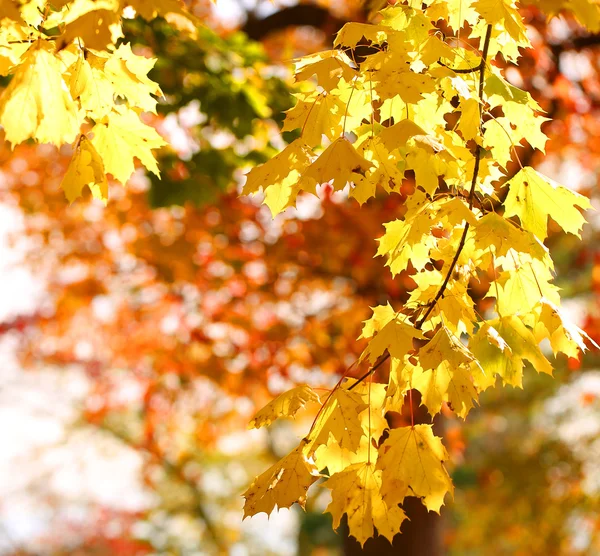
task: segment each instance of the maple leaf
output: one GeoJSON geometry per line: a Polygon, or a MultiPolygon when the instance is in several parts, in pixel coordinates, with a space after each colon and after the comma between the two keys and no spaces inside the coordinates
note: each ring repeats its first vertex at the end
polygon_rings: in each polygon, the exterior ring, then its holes
{"type": "Polygon", "coordinates": [[[246,182],[244,186],[244,193],[249,194],[255,193],[270,186],[280,183],[288,176],[291,170],[302,171],[310,164],[311,160],[310,155],[311,151],[302,139],[297,139],[289,144],[279,153],[273,157],[266,163],[253,168],[246,176],[246,182]]]}
{"type": "Polygon", "coordinates": [[[477,0],[472,4],[474,9],[485,19],[487,23],[493,25],[501,22],[512,38],[518,41],[526,39],[526,30],[522,18],[517,10],[514,0],[477,0]]]}
{"type": "Polygon", "coordinates": [[[355,180],[355,188],[351,190],[350,196],[356,198],[359,203],[363,204],[366,200],[374,195],[377,186],[381,187],[388,192],[399,188],[404,178],[404,161],[400,160],[389,152],[381,139],[381,135],[374,137],[369,137],[359,146],[358,150],[366,160],[370,162],[373,166],[367,170],[367,173],[355,180]]]}
{"type": "Polygon", "coordinates": [[[571,233],[580,237],[580,232],[585,220],[582,214],[576,207],[584,209],[592,208],[589,199],[556,183],[530,167],[524,167],[508,183],[509,191],[505,201],[505,217],[518,216],[523,227],[533,233],[542,241],[547,237],[547,220],[549,216],[559,224],[564,231],[571,233]]]}
{"type": "Polygon", "coordinates": [[[333,181],[334,190],[342,190],[348,182],[351,182],[358,177],[372,166],[370,162],[360,155],[347,139],[340,137],[331,143],[311,165],[302,173],[303,189],[311,192],[315,192],[316,185],[333,181]]]}
{"type": "Polygon", "coordinates": [[[346,513],[349,532],[363,546],[367,539],[374,536],[374,527],[378,534],[385,537],[391,542],[394,536],[400,532],[400,527],[406,516],[403,510],[394,503],[387,503],[382,494],[382,472],[372,463],[355,463],[333,475],[322,486],[331,490],[332,500],[326,510],[333,515],[333,526],[337,529],[340,525],[342,517],[346,513]]]}
{"type": "Polygon", "coordinates": [[[132,52],[130,44],[121,44],[107,59],[104,65],[104,74],[113,86],[115,95],[125,98],[130,106],[139,108],[144,111],[156,113],[156,100],[152,95],[158,96],[163,94],[158,85],[147,77],[148,72],[155,66],[156,59],[136,55],[132,52]]]}
{"type": "Polygon", "coordinates": [[[385,326],[389,322],[398,316],[398,312],[394,310],[392,306],[388,303],[384,305],[372,307],[373,314],[370,318],[363,322],[363,328],[359,339],[364,338],[371,338],[385,326]]]}
{"type": "Polygon", "coordinates": [[[487,322],[469,342],[470,350],[479,362],[485,373],[491,378],[500,375],[504,383],[517,387],[522,388],[522,381],[524,360],[529,361],[537,372],[542,372],[551,375],[553,370],[550,363],[543,354],[533,333],[518,316],[507,316],[487,322]]]}
{"type": "Polygon", "coordinates": [[[405,147],[409,139],[415,136],[422,135],[426,135],[426,132],[418,125],[413,121],[409,119],[403,119],[392,125],[381,130],[377,137],[386,149],[391,153],[393,150],[405,147]]]}
{"type": "Polygon", "coordinates": [[[330,435],[337,441],[341,448],[356,451],[359,447],[361,438],[365,434],[359,414],[368,407],[359,393],[338,387],[325,402],[323,409],[317,418],[309,437],[313,439],[313,444],[327,444],[330,435]]]}
{"type": "Polygon", "coordinates": [[[298,411],[304,408],[307,403],[315,402],[320,403],[319,397],[309,385],[301,385],[279,395],[258,412],[249,424],[249,428],[258,428],[269,425],[278,418],[283,417],[294,417],[298,411]]]}
{"type": "Polygon", "coordinates": [[[422,498],[423,502],[427,509],[438,513],[448,492],[453,493],[453,488],[451,480],[443,464],[449,457],[439,437],[434,436],[431,425],[417,425],[413,427],[403,427],[391,430],[388,437],[379,449],[379,458],[377,462],[377,469],[382,469],[382,484],[381,491],[384,498],[392,502],[401,503],[405,496],[416,496],[422,498]]]}
{"type": "Polygon", "coordinates": [[[391,31],[389,27],[384,26],[353,22],[350,22],[345,24],[337,34],[334,43],[334,47],[342,46],[349,47],[354,47],[364,38],[374,44],[381,44],[386,41],[391,31]]]}
{"type": "Polygon", "coordinates": [[[373,441],[366,435],[360,438],[359,447],[355,450],[351,450],[341,447],[337,441],[331,436],[326,444],[320,444],[316,449],[313,455],[315,461],[318,469],[322,470],[326,470],[329,475],[342,471],[350,465],[357,463],[364,463],[368,461],[370,456],[374,461],[376,458],[376,452],[371,443],[373,441]]]}
{"type": "Polygon", "coordinates": [[[178,30],[185,32],[193,38],[197,38],[197,28],[202,25],[202,21],[187,10],[184,3],[180,0],[154,0],[151,2],[144,0],[122,0],[123,5],[127,5],[133,7],[140,16],[149,21],[159,16],[163,17],[168,23],[178,30]]]}
{"type": "Polygon", "coordinates": [[[598,350],[600,347],[588,334],[573,323],[569,322],[562,313],[559,307],[549,300],[542,298],[538,310],[539,315],[538,320],[534,328],[534,335],[538,341],[548,337],[554,354],[561,352],[572,358],[578,358],[580,351],[585,352],[588,348],[586,344],[586,340],[598,350]]]}
{"type": "Polygon", "coordinates": [[[0,123],[5,129],[6,139],[14,145],[31,138],[43,143],[48,142],[59,146],[65,143],[72,143],[78,133],[82,118],[61,76],[62,69],[60,61],[55,55],[53,44],[48,41],[38,40],[26,52],[11,81],[0,97],[0,123]]]}
{"type": "Polygon", "coordinates": [[[134,170],[134,158],[138,158],[146,168],[158,176],[159,170],[151,150],[166,145],[166,143],[153,127],[148,126],[141,121],[136,113],[129,110],[120,109],[109,114],[97,123],[91,131],[94,135],[92,142],[104,162],[106,171],[111,174],[122,183],[126,183],[134,170]]]}
{"type": "Polygon", "coordinates": [[[547,249],[540,240],[529,231],[520,229],[514,224],[496,213],[488,213],[482,217],[474,224],[473,233],[473,238],[476,248],[484,252],[492,246],[496,256],[503,257],[508,255],[511,250],[527,254],[532,257],[540,260],[544,260],[549,258],[547,249]]]}
{"type": "Polygon", "coordinates": [[[475,98],[468,98],[461,101],[460,106],[461,114],[457,129],[460,131],[465,140],[472,140],[480,134],[480,104],[475,98]]]}
{"type": "Polygon", "coordinates": [[[102,159],[92,144],[85,135],[82,135],[75,146],[75,153],[71,161],[63,179],[61,185],[69,202],[73,202],[77,197],[81,196],[84,187],[88,186],[94,198],[99,199],[106,203],[108,199],[108,185],[104,169],[104,165],[102,159]]]}
{"type": "Polygon", "coordinates": [[[479,21],[479,13],[472,8],[473,0],[435,0],[427,7],[427,13],[433,22],[442,19],[447,22],[454,31],[459,31],[465,23],[473,26],[479,21]]]}
{"type": "Polygon", "coordinates": [[[318,84],[326,91],[330,92],[338,86],[339,82],[342,78],[347,82],[352,81],[358,74],[356,70],[350,66],[352,62],[345,53],[338,50],[333,50],[319,53],[309,56],[303,58],[297,63],[295,77],[296,81],[306,80],[313,75],[316,76],[318,84]]]}
{"type": "MultiPolygon", "coordinates": [[[[85,113],[95,120],[100,120],[113,110],[115,91],[113,84],[104,71],[107,57],[100,53],[96,54],[89,52],[85,53],[77,48],[76,58],[69,66],[65,74],[73,99],[78,100],[85,113]]],[[[67,56],[68,48],[63,51],[63,59],[67,56]]]]}
{"type": "Polygon", "coordinates": [[[71,0],[58,11],[50,14],[44,21],[44,25],[48,30],[60,26],[61,32],[59,39],[62,47],[76,40],[84,43],[87,48],[98,50],[104,50],[115,43],[123,35],[121,27],[121,8],[118,0],[71,0]]]}
{"type": "Polygon", "coordinates": [[[390,267],[391,274],[395,275],[406,269],[409,263],[417,270],[422,270],[430,260],[430,251],[437,242],[430,232],[432,225],[432,214],[427,210],[429,202],[425,195],[421,193],[414,193],[407,203],[408,210],[403,220],[397,220],[384,224],[385,234],[379,239],[378,256],[386,255],[387,259],[386,265],[390,267]]]}
{"type": "Polygon", "coordinates": [[[412,374],[410,385],[422,393],[422,401],[427,407],[430,414],[434,415],[439,412],[444,401],[448,401],[454,410],[460,417],[464,418],[473,406],[473,399],[477,399],[477,392],[470,374],[470,364],[474,361],[474,357],[448,329],[442,326],[430,341],[419,350],[419,366],[412,374]]]}
{"type": "Polygon", "coordinates": [[[363,352],[360,357],[361,361],[367,358],[371,364],[374,364],[381,355],[387,350],[392,357],[402,360],[405,355],[414,349],[413,340],[423,338],[421,331],[417,329],[411,324],[403,321],[401,316],[396,316],[383,326],[370,342],[363,352]]]}
{"type": "Polygon", "coordinates": [[[289,507],[296,502],[303,508],[306,502],[306,494],[308,489],[320,476],[312,460],[308,459],[305,455],[306,440],[302,440],[299,446],[256,478],[245,492],[244,518],[263,512],[269,515],[277,505],[279,509],[289,507]]]}
{"type": "Polygon", "coordinates": [[[524,264],[518,264],[507,272],[503,272],[498,279],[493,283],[487,296],[497,298],[497,310],[499,314],[505,315],[524,314],[530,312],[543,297],[558,303],[560,299],[557,287],[549,282],[554,278],[549,268],[539,261],[535,260],[524,264]]]}
{"type": "Polygon", "coordinates": [[[299,93],[295,95],[298,100],[295,106],[287,111],[282,131],[300,129],[303,141],[310,146],[316,146],[321,144],[323,135],[334,141],[342,134],[342,119],[346,111],[346,107],[337,95],[322,93],[299,93]]]}

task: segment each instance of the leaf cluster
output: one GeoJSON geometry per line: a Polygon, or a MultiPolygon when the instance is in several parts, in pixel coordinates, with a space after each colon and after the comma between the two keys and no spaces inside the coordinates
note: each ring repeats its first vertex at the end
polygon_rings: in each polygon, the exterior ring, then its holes
{"type": "MultiPolygon", "coordinates": [[[[410,2],[383,9],[376,24],[349,23],[338,33],[333,50],[298,60],[295,77],[307,84],[284,121],[284,130],[298,129],[301,136],[268,162],[247,174],[246,193],[264,192],[264,201],[275,215],[293,204],[301,191],[315,194],[324,183],[355,198],[361,205],[377,194],[395,194],[411,183],[412,191],[399,218],[387,223],[376,254],[383,257],[393,276],[408,272],[416,285],[403,307],[377,306],[360,336],[370,341],[359,360],[370,367],[358,380],[343,378],[323,401],[312,427],[297,449],[256,479],[246,492],[246,516],[305,501],[307,488],[323,475],[333,498],[329,508],[336,527],[346,513],[350,532],[362,544],[376,532],[392,540],[405,518],[401,505],[407,496],[418,497],[429,510],[438,512],[453,487],[445,466],[449,456],[429,424],[392,428],[385,416],[399,411],[415,389],[432,417],[446,406],[464,419],[478,401],[479,394],[499,382],[521,388],[526,363],[542,373],[553,374],[552,356],[578,357],[592,340],[564,317],[546,241],[549,217],[565,231],[579,237],[585,220],[579,210],[591,208],[589,200],[519,162],[516,146],[526,143],[543,153],[547,139],[541,128],[546,119],[533,98],[507,81],[496,59],[517,63],[521,51],[530,46],[523,20],[512,0],[434,1],[425,3],[410,2]],[[493,276],[487,295],[491,309],[484,315],[476,311],[470,287],[484,275],[493,276]],[[385,362],[390,362],[387,383],[372,380],[385,362]],[[514,161],[521,167],[515,175],[508,174],[514,161]],[[503,201],[498,191],[507,190],[503,201]]],[[[295,389],[267,406],[268,419],[256,417],[256,427],[278,416],[292,416],[301,407],[295,389]]]]}

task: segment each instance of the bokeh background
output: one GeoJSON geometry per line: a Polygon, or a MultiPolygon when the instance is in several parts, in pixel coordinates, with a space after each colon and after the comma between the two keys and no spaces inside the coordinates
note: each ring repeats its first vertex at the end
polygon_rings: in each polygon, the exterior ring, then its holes
{"type": "MultiPolygon", "coordinates": [[[[207,24],[195,41],[180,35],[161,22],[126,21],[127,38],[137,51],[159,59],[151,75],[166,93],[152,122],[171,145],[160,154],[161,182],[138,171],[126,188],[112,184],[108,207],[87,198],[69,206],[59,186],[71,153],[43,145],[21,145],[11,151],[0,135],[0,553],[6,555],[298,555],[355,554],[331,528],[326,493],[317,489],[305,512],[294,509],[242,521],[242,492],[255,475],[297,443],[305,422],[282,423],[265,430],[246,429],[254,412],[277,394],[300,382],[322,387],[332,386],[364,347],[356,339],[372,305],[402,302],[413,281],[406,275],[393,281],[382,260],[373,258],[383,225],[401,212],[404,195],[373,199],[363,207],[324,186],[317,196],[301,196],[297,206],[274,219],[258,199],[239,197],[245,171],[276,153],[293,135],[279,132],[283,112],[293,103],[292,58],[330,47],[333,35],[347,20],[365,20],[371,8],[355,0],[325,0],[314,3],[222,0],[189,4],[207,24]]],[[[465,424],[447,411],[442,423],[457,494],[444,510],[441,529],[448,555],[600,555],[600,354],[592,351],[578,359],[558,360],[555,380],[528,369],[523,390],[507,388],[488,391],[465,424]]],[[[551,119],[543,129],[550,137],[546,156],[525,146],[518,149],[520,160],[598,201],[600,160],[600,39],[566,16],[547,21],[533,8],[522,9],[534,49],[524,52],[519,67],[507,67],[508,80],[532,93],[551,119]]],[[[600,343],[600,219],[592,213],[582,241],[557,233],[549,238],[567,313],[600,343]]],[[[473,291],[485,291],[485,284],[473,284],[473,291]]]]}

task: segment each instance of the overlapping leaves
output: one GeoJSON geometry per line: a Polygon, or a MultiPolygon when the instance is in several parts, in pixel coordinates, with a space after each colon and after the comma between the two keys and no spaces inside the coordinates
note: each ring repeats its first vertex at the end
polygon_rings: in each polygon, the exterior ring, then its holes
{"type": "MultiPolygon", "coordinates": [[[[248,177],[246,192],[264,190],[265,200],[275,214],[293,205],[300,192],[317,193],[316,185],[327,184],[364,203],[377,194],[393,194],[405,185],[411,191],[397,219],[385,224],[376,255],[383,256],[393,275],[408,273],[415,284],[404,307],[373,307],[373,316],[365,322],[361,338],[369,340],[359,362],[370,370],[359,379],[342,380],[325,400],[301,446],[303,457],[328,478],[323,485],[331,491],[330,511],[337,527],[346,513],[350,532],[362,543],[377,532],[391,540],[406,516],[400,507],[407,496],[419,497],[428,510],[438,512],[453,487],[445,467],[449,456],[429,424],[390,428],[385,414],[400,411],[414,389],[432,417],[445,405],[463,419],[478,402],[479,393],[499,382],[520,388],[527,365],[550,375],[554,366],[540,342],[549,341],[554,356],[561,353],[573,358],[589,347],[590,339],[561,315],[559,289],[553,285],[553,264],[545,244],[550,218],[567,232],[580,236],[589,200],[526,166],[512,177],[505,175],[518,145],[525,143],[543,152],[546,140],[542,127],[546,119],[532,96],[509,83],[494,62],[499,55],[516,63],[520,48],[529,47],[526,29],[515,2],[510,0],[436,1],[385,8],[377,25],[349,23],[337,35],[334,50],[298,61],[296,78],[315,84],[312,93],[307,86],[286,118],[286,129],[298,128],[301,137],[248,177]],[[487,297],[493,300],[493,310],[478,314],[469,287],[481,272],[493,275],[487,297]],[[442,39],[440,20],[455,31],[467,29],[468,37],[442,39]],[[504,204],[499,203],[498,188],[508,188],[504,204]],[[357,57],[357,45],[368,45],[368,52],[357,57]]],[[[259,477],[247,492],[246,515],[253,514],[266,484],[259,477]]],[[[587,8],[598,12],[598,6],[586,1],[587,8]]]]}
{"type": "Polygon", "coordinates": [[[11,75],[10,84],[0,95],[0,124],[4,128],[6,140],[15,145],[29,139],[59,146],[72,143],[74,152],[70,168],[63,181],[63,188],[71,202],[88,185],[94,196],[106,201],[108,193],[106,173],[124,184],[134,171],[134,160],[138,159],[150,172],[159,173],[152,150],[166,144],[155,130],[141,119],[142,112],[156,113],[157,97],[162,94],[158,85],[147,77],[156,60],[135,54],[128,43],[116,44],[123,37],[122,18],[124,9],[150,20],[160,15],[182,30],[193,34],[199,22],[185,10],[179,0],[163,0],[145,3],[132,0],[74,0],[64,1],[44,0],[3,0],[0,10],[0,75],[11,75]]]}

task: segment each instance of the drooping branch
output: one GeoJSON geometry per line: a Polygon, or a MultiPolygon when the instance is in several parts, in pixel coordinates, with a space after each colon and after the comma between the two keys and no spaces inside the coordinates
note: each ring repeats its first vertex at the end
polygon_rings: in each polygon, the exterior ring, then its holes
{"type": "MultiPolygon", "coordinates": [[[[440,299],[442,298],[458,260],[464,248],[468,231],[470,227],[468,221],[465,226],[456,252],[452,260],[442,284],[436,295],[430,303],[426,312],[420,320],[416,323],[415,328],[420,330],[440,299]]],[[[479,122],[480,130],[482,129],[484,80],[488,54],[491,37],[492,26],[488,25],[486,32],[482,54],[481,62],[479,65],[479,85],[478,89],[479,101],[479,122]]],[[[478,143],[475,149],[475,161],[472,179],[468,198],[469,204],[469,209],[473,208],[476,186],[479,173],[482,149],[478,143]]],[[[354,383],[350,386],[350,390],[354,388],[374,373],[391,356],[387,350],[372,367],[354,383]]]]}

